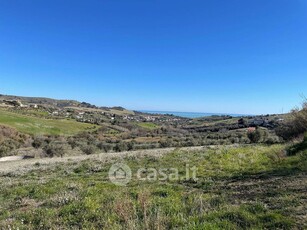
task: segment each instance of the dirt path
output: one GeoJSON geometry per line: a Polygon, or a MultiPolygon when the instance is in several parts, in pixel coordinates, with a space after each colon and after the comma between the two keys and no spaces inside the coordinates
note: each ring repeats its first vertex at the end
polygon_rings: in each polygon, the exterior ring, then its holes
{"type": "MultiPolygon", "coordinates": [[[[153,156],[161,156],[170,153],[176,149],[174,148],[167,148],[165,149],[159,149],[145,150],[125,152],[115,153],[105,153],[89,155],[71,156],[64,157],[46,158],[21,159],[21,157],[12,157],[9,159],[8,157],[6,161],[0,161],[0,174],[13,173],[23,173],[32,169],[33,169],[32,165],[33,166],[37,164],[47,166],[51,166],[58,163],[73,162],[77,162],[90,159],[97,160],[105,160],[115,158],[120,158],[130,156],[144,156],[148,155],[153,156]],[[15,161],[7,161],[12,159],[15,161]]],[[[182,150],[190,151],[197,150],[203,150],[207,147],[188,147],[186,148],[179,148],[182,150]]]]}
{"type": "Polygon", "coordinates": [[[0,162],[4,162],[13,161],[23,160],[25,158],[22,156],[10,156],[8,157],[4,157],[0,158],[0,162]]]}

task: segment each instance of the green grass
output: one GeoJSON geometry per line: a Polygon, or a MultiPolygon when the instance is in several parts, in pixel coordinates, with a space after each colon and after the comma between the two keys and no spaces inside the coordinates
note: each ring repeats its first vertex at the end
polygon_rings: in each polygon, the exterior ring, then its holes
{"type": "Polygon", "coordinates": [[[72,135],[88,129],[94,129],[95,125],[80,123],[73,120],[59,120],[47,119],[30,116],[23,115],[8,111],[4,110],[0,110],[0,124],[6,125],[14,128],[21,132],[29,134],[38,135],[72,135]]]}
{"type": "Polygon", "coordinates": [[[42,110],[34,109],[29,109],[25,110],[16,110],[13,112],[24,115],[39,117],[44,118],[50,118],[51,115],[46,111],[42,110]]]}
{"type": "Polygon", "coordinates": [[[121,160],[130,166],[134,175],[133,180],[125,187],[119,187],[110,183],[108,179],[108,170],[113,163],[117,162],[116,158],[106,162],[102,160],[89,160],[78,162],[63,163],[47,167],[43,165],[33,165],[32,171],[19,175],[12,173],[0,176],[0,228],[25,229],[77,229],[81,228],[90,229],[291,229],[307,227],[304,217],[307,213],[306,203],[307,161],[307,152],[301,152],[295,156],[287,157],[283,154],[284,146],[278,145],[272,147],[260,146],[241,147],[237,148],[223,147],[198,151],[187,151],[177,150],[171,153],[160,157],[148,156],[139,157],[129,156],[121,160]],[[198,168],[197,181],[192,180],[158,181],[140,181],[135,178],[135,173],[140,167],[153,168],[177,168],[181,176],[185,175],[185,167],[187,163],[198,168]]]}
{"type": "Polygon", "coordinates": [[[140,122],[142,123],[137,123],[137,125],[141,127],[146,129],[153,130],[158,128],[161,127],[153,123],[149,122],[140,122]]]}

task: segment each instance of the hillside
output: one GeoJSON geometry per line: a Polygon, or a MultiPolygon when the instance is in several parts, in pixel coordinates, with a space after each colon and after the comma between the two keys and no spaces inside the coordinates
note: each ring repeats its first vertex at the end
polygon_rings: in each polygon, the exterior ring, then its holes
{"type": "Polygon", "coordinates": [[[120,107],[112,108],[98,108],[87,103],[73,104],[78,102],[72,101],[58,104],[51,99],[42,100],[43,104],[31,104],[41,99],[5,98],[0,109],[0,211],[0,229],[181,229],[307,229],[306,187],[307,183],[307,138],[302,142],[287,142],[278,133],[286,136],[296,134],[302,135],[307,129],[298,125],[305,121],[306,109],[297,112],[296,120],[287,115],[272,115],[239,117],[223,116],[215,116],[193,119],[164,115],[130,112],[120,107]],[[293,134],[293,123],[297,128],[293,134]]]}
{"type": "MultiPolygon", "coordinates": [[[[84,157],[56,158],[48,160],[31,160],[24,163],[0,162],[1,174],[0,181],[2,185],[0,189],[0,228],[25,229],[163,229],[307,229],[307,212],[306,202],[307,178],[307,152],[303,151],[295,156],[287,157],[284,153],[285,146],[277,145],[275,146],[224,147],[189,149],[174,149],[111,154],[103,154],[84,157]],[[188,180],[184,179],[148,180],[139,180],[136,176],[137,170],[143,167],[149,169],[168,169],[173,168],[177,169],[181,178],[186,176],[186,163],[191,167],[197,167],[197,179],[188,180]],[[109,181],[108,172],[112,164],[119,162],[129,165],[133,173],[132,179],[127,186],[116,186],[109,181]]],[[[143,178],[150,175],[145,172],[143,178]]]]}
{"type": "Polygon", "coordinates": [[[60,107],[73,106],[77,106],[81,104],[80,102],[72,100],[58,100],[49,98],[39,97],[25,97],[21,96],[5,95],[0,94],[0,101],[5,101],[3,100],[12,101],[19,101],[25,104],[38,104],[48,106],[60,107]]]}
{"type": "Polygon", "coordinates": [[[56,156],[86,154],[91,154],[99,152],[116,152],[132,150],[174,147],[239,144],[262,143],[272,144],[284,142],[281,138],[277,136],[275,131],[283,121],[285,115],[274,115],[239,117],[223,116],[214,116],[192,119],[170,115],[150,114],[127,110],[121,107],[98,107],[85,102],[78,102],[74,100],[59,100],[44,98],[9,96],[0,95],[0,124],[13,129],[21,134],[28,135],[22,141],[8,138],[3,134],[0,138],[0,156],[11,156],[20,153],[19,149],[27,149],[26,153],[32,156],[56,156]],[[256,136],[251,139],[250,132],[255,132],[256,136]]]}
{"type": "Polygon", "coordinates": [[[5,95],[0,94],[0,104],[4,102],[19,102],[26,107],[28,106],[39,105],[43,107],[50,108],[59,109],[70,108],[79,109],[87,111],[97,111],[97,110],[101,112],[112,112],[116,114],[133,114],[133,112],[121,107],[99,107],[86,102],[81,102],[74,100],[62,100],[40,97],[25,97],[21,96],[5,95]]]}
{"type": "Polygon", "coordinates": [[[95,125],[88,124],[77,122],[73,120],[69,120],[59,119],[55,120],[47,119],[19,114],[12,112],[1,110],[0,115],[0,124],[4,124],[16,129],[20,132],[28,134],[37,135],[71,135],[79,133],[79,132],[88,130],[95,129],[95,125]]]}

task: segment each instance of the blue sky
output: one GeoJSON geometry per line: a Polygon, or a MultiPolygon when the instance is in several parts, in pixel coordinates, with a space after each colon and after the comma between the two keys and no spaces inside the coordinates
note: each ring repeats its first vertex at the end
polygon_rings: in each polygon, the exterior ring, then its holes
{"type": "Polygon", "coordinates": [[[289,110],[301,102],[300,94],[307,94],[307,0],[181,0],[89,0],[85,1],[73,0],[0,0],[0,93],[29,96],[41,96],[65,99],[75,99],[101,105],[111,106],[120,105],[131,109],[252,114],[278,113],[289,110]]]}

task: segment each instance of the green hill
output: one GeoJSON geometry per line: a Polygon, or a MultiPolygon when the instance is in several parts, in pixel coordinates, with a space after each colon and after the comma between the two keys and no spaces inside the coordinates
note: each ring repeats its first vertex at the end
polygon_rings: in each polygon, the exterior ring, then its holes
{"type": "Polygon", "coordinates": [[[38,135],[72,135],[88,129],[93,129],[96,127],[95,125],[82,123],[73,120],[51,119],[46,119],[35,117],[23,115],[12,112],[4,110],[0,110],[0,124],[6,125],[14,128],[21,132],[29,134],[38,135]]]}

